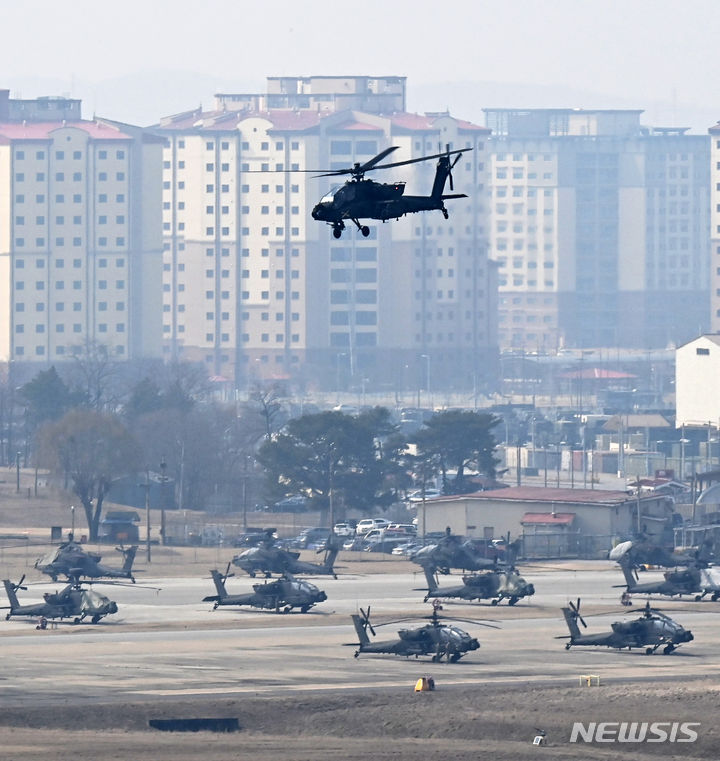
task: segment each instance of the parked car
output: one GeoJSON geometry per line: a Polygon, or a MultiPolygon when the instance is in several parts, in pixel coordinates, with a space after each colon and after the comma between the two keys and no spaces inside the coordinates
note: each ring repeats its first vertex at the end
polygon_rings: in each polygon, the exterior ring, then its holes
{"type": "Polygon", "coordinates": [[[307,508],[308,504],[308,500],[306,497],[299,495],[295,495],[279,501],[268,508],[268,512],[304,512],[307,508]]]}
{"type": "Polygon", "coordinates": [[[410,535],[415,536],[417,532],[417,525],[396,523],[392,523],[388,526],[388,530],[410,535]]]}
{"type": "Polygon", "coordinates": [[[331,532],[330,527],[311,527],[303,530],[298,536],[287,542],[288,547],[300,549],[310,549],[314,547],[316,549],[324,547],[325,543],[331,532]]]}
{"type": "Polygon", "coordinates": [[[374,518],[372,519],[364,519],[358,522],[356,529],[356,534],[360,536],[366,535],[368,531],[375,529],[386,528],[390,525],[390,521],[380,518],[374,518]]]}
{"type": "Polygon", "coordinates": [[[348,523],[344,522],[335,524],[334,528],[334,532],[337,536],[344,537],[352,537],[356,535],[355,527],[352,526],[348,523]]]}
{"type": "Polygon", "coordinates": [[[395,546],[392,550],[391,554],[396,555],[404,556],[408,557],[418,551],[423,546],[418,540],[412,540],[395,546]]]}
{"type": "MultiPolygon", "coordinates": [[[[264,542],[268,537],[268,530],[262,528],[256,529],[248,528],[246,532],[240,534],[234,539],[232,543],[234,547],[253,547],[258,546],[264,542]]],[[[274,529],[270,529],[272,532],[271,536],[277,539],[277,534],[274,529]]]]}

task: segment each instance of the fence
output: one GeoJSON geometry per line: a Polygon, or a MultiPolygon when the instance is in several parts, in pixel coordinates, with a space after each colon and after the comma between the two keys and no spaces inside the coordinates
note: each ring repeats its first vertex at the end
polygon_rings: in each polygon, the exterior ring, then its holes
{"type": "Polygon", "coordinates": [[[535,558],[554,558],[571,557],[587,559],[596,559],[605,558],[613,545],[613,540],[617,537],[601,535],[584,535],[572,532],[549,532],[547,533],[523,533],[521,537],[520,557],[524,559],[535,558]]]}

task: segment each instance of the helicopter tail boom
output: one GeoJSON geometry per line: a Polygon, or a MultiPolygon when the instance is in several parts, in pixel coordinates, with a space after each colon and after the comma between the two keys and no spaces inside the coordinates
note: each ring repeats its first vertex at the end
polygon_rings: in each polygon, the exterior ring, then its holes
{"type": "Polygon", "coordinates": [[[358,638],[361,647],[370,644],[370,640],[367,634],[367,628],[366,623],[358,614],[352,614],[351,616],[358,638]]]}
{"type": "Polygon", "coordinates": [[[571,641],[581,636],[581,632],[577,623],[577,616],[575,612],[568,607],[563,607],[562,611],[571,636],[571,641]]]}
{"type": "Polygon", "coordinates": [[[19,606],[19,602],[15,591],[15,587],[12,582],[7,579],[3,581],[8,599],[10,603],[10,607],[11,611],[16,610],[19,606]]]}

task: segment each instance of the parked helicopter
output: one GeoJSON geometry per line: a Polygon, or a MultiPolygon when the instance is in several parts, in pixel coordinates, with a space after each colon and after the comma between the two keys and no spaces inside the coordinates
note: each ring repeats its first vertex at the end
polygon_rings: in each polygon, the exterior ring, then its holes
{"type": "MultiPolygon", "coordinates": [[[[376,637],[375,629],[370,622],[370,606],[366,611],[360,608],[360,615],[354,613],[351,617],[359,640],[354,656],[357,658],[361,653],[389,654],[416,657],[430,655],[433,662],[438,662],[444,657],[450,662],[456,662],[467,653],[477,649],[481,646],[477,639],[458,627],[440,622],[446,617],[439,616],[440,605],[434,600],[432,615],[422,617],[430,620],[430,623],[417,628],[399,630],[397,639],[373,642],[368,638],[367,629],[376,637]]],[[[451,620],[462,621],[492,628],[500,628],[491,624],[470,619],[455,618],[451,620]]],[[[377,625],[381,626],[415,619],[403,618],[377,625]]]]}
{"type": "Polygon", "coordinates": [[[300,553],[295,551],[288,551],[275,546],[274,540],[269,533],[266,539],[261,545],[247,549],[233,557],[232,563],[246,572],[253,578],[259,570],[269,578],[273,573],[282,575],[288,573],[295,575],[330,575],[337,578],[334,568],[334,563],[337,557],[339,549],[336,541],[329,537],[324,550],[325,554],[323,563],[319,564],[299,560],[300,553]]]}
{"type": "Polygon", "coordinates": [[[561,609],[571,635],[558,637],[558,639],[569,639],[564,648],[568,650],[573,646],[603,646],[621,649],[644,648],[647,655],[653,654],[662,646],[664,654],[670,654],[681,644],[691,642],[694,638],[690,630],[685,629],[659,610],[651,608],[648,601],[642,614],[638,619],[628,622],[621,621],[611,624],[612,631],[601,634],[582,634],[578,626],[578,620],[584,627],[588,627],[580,613],[580,597],[576,604],[571,601],[561,609]]]}
{"type": "Polygon", "coordinates": [[[245,605],[287,613],[294,608],[299,608],[302,613],[306,613],[317,603],[324,602],[327,598],[326,593],[307,581],[296,579],[291,575],[286,573],[283,578],[260,584],[254,584],[252,593],[229,595],[225,588],[225,580],[234,574],[228,574],[229,566],[224,576],[216,570],[210,570],[218,594],[203,598],[203,602],[214,602],[213,610],[220,606],[245,605]]]}
{"type": "Polygon", "coordinates": [[[692,595],[695,601],[700,601],[710,593],[712,602],[720,599],[720,569],[690,567],[680,570],[668,571],[663,574],[664,577],[662,581],[639,583],[628,563],[620,563],[625,579],[626,584],[618,586],[626,588],[623,598],[633,594],[657,594],[669,596],[692,595]]]}
{"type": "Polygon", "coordinates": [[[397,145],[389,147],[373,158],[361,164],[357,162],[351,167],[320,173],[319,177],[348,175],[352,178],[343,185],[331,189],[312,210],[313,219],[323,221],[332,226],[333,236],[340,239],[346,220],[351,220],[365,238],[371,232],[366,225],[361,225],[360,220],[365,218],[383,220],[398,219],[406,214],[423,211],[440,210],[446,220],[449,215],[444,203],[446,200],[466,197],[466,194],[443,194],[446,182],[450,179],[450,189],[454,190],[452,170],[464,152],[473,148],[450,149],[448,144],[445,152],[403,161],[379,164],[384,158],[397,149],[397,145]],[[364,179],[365,172],[396,167],[438,158],[434,182],[429,196],[404,195],[405,182],[381,183],[364,179]]]}
{"type": "Polygon", "coordinates": [[[128,579],[135,584],[135,579],[132,573],[132,567],[137,549],[137,544],[127,548],[115,548],[125,557],[121,568],[113,568],[100,563],[102,556],[96,553],[87,552],[82,546],[74,541],[71,536],[68,542],[61,544],[49,553],[41,557],[35,562],[34,567],[43,573],[49,575],[55,582],[61,574],[69,578],[73,577],[102,578],[113,578],[128,579]]]}
{"type": "Polygon", "coordinates": [[[519,575],[516,569],[512,567],[506,570],[499,569],[461,577],[464,584],[452,587],[439,588],[435,576],[428,567],[424,567],[425,576],[428,584],[428,591],[424,599],[425,603],[430,598],[456,598],[468,600],[480,599],[491,599],[491,604],[496,605],[506,598],[510,606],[515,605],[519,599],[534,595],[535,591],[534,586],[519,575]]]}
{"type": "Polygon", "coordinates": [[[455,568],[472,571],[489,570],[496,568],[498,563],[497,558],[487,558],[480,555],[471,541],[452,534],[448,530],[445,535],[434,544],[426,545],[410,556],[410,560],[426,568],[430,569],[433,574],[437,571],[446,574],[450,573],[450,568],[455,568]]]}
{"type": "Polygon", "coordinates": [[[84,589],[76,577],[59,592],[43,594],[44,602],[40,603],[20,605],[16,593],[18,589],[24,590],[28,588],[21,585],[25,577],[24,575],[17,585],[6,579],[3,583],[10,603],[9,611],[6,615],[6,621],[15,616],[29,616],[50,619],[72,619],[75,624],[89,617],[92,623],[96,624],[105,616],[117,613],[118,608],[115,602],[91,589],[84,589]]]}
{"type": "Polygon", "coordinates": [[[637,568],[647,565],[670,567],[685,566],[706,567],[711,556],[711,543],[705,543],[696,550],[688,551],[672,551],[662,546],[644,541],[627,541],[618,544],[609,551],[608,558],[617,562],[622,565],[627,564],[631,567],[637,568]]]}

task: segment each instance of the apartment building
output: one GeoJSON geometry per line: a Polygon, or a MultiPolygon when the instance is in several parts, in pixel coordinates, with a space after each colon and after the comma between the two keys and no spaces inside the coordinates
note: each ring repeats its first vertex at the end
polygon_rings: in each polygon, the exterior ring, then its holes
{"type": "MultiPolygon", "coordinates": [[[[266,94],[218,94],[213,111],[194,110],[162,119],[153,131],[166,139],[163,167],[163,349],[165,356],[204,362],[211,374],[232,380],[239,389],[261,379],[287,379],[298,385],[345,388],[481,387],[490,379],[496,359],[496,271],[488,260],[485,200],[487,130],[443,113],[419,115],[406,112],[404,77],[269,77],[266,94]],[[347,178],[316,175],[366,162],[389,146],[397,146],[392,162],[444,151],[445,146],[471,148],[454,168],[454,191],[468,197],[448,202],[449,220],[436,211],[412,215],[386,223],[368,221],[370,235],[363,238],[351,223],[337,241],[328,226],[311,219],[311,209],[327,191],[347,178]]],[[[373,173],[375,181],[405,182],[409,194],[430,194],[435,160],[373,173]]]]}
{"type": "Polygon", "coordinates": [[[10,99],[8,90],[0,90],[0,362],[55,363],[68,359],[89,341],[105,347],[110,357],[124,359],[161,356],[161,179],[162,141],[141,129],[100,119],[82,120],[79,101],[65,98],[10,99]]]}
{"type": "Polygon", "coordinates": [[[598,347],[661,348],[686,341],[708,324],[709,212],[709,145],[707,137],[688,135],[685,129],[641,127],[639,110],[526,109],[485,109],[487,126],[493,131],[490,143],[490,248],[499,269],[499,341],[502,348],[550,352],[562,347],[598,347]]]}
{"type": "Polygon", "coordinates": [[[709,270],[710,300],[710,331],[716,333],[720,333],[720,123],[709,129],[710,141],[710,255],[711,262],[709,270]]]}

